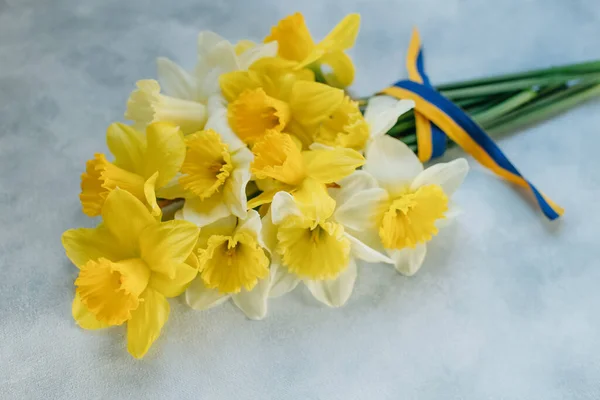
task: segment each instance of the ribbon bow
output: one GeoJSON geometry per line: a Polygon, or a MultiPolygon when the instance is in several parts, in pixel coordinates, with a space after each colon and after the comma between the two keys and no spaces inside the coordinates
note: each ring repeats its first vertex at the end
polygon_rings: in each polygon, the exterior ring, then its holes
{"type": "Polygon", "coordinates": [[[532,183],[525,179],[482,128],[475,122],[460,108],[435,90],[431,84],[424,70],[423,59],[423,51],[421,47],[419,34],[415,28],[412,36],[407,56],[407,67],[409,75],[409,80],[401,80],[381,92],[399,99],[412,99],[415,103],[416,132],[418,145],[418,156],[422,163],[428,161],[433,157],[441,156],[446,151],[446,135],[472,156],[481,164],[503,178],[519,186],[527,188],[532,191],[539,206],[546,217],[553,220],[563,214],[564,210],[536,189],[532,183]]]}

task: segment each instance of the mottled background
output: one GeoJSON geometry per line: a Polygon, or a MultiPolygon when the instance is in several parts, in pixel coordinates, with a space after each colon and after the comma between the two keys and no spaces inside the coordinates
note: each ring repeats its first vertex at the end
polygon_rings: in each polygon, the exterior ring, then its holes
{"type": "MultiPolygon", "coordinates": [[[[231,303],[204,313],[189,310],[179,299],[172,302],[172,314],[163,334],[142,362],[127,355],[123,329],[87,333],[77,328],[69,315],[76,269],[70,265],[60,244],[60,234],[68,228],[95,225],[81,213],[78,202],[79,174],[95,151],[106,151],[104,132],[110,122],[122,119],[126,99],[136,80],[155,76],[154,58],[163,54],[191,67],[195,59],[195,41],[198,30],[212,29],[233,40],[245,38],[260,40],[278,19],[296,10],[303,11],[315,36],[320,38],[348,12],[362,13],[362,29],[353,52],[358,71],[355,92],[366,95],[405,75],[403,59],[412,27],[419,26],[426,48],[428,69],[434,83],[600,58],[600,7],[597,0],[454,0],[238,1],[0,0],[0,398],[5,399],[111,398],[254,399],[600,399],[600,253],[598,240],[600,185],[600,102],[590,103],[556,119],[500,141],[502,147],[526,176],[567,210],[562,222],[549,224],[523,195],[470,160],[472,171],[456,197],[466,211],[456,224],[437,237],[417,277],[404,278],[385,265],[362,267],[353,297],[343,309],[333,310],[316,303],[303,287],[270,303],[270,316],[263,322],[248,321],[231,303]]],[[[446,158],[463,155],[455,149],[446,158]]]]}

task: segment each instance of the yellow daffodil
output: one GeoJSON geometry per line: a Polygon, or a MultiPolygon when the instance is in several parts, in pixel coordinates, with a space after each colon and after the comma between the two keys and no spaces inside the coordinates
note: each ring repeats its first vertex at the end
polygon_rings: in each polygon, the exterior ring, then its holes
{"type": "Polygon", "coordinates": [[[237,306],[251,319],[261,319],[265,317],[267,310],[267,300],[270,284],[269,260],[268,253],[262,240],[261,233],[262,226],[259,214],[251,209],[244,220],[233,216],[226,217],[202,228],[198,244],[199,274],[186,291],[186,301],[193,309],[202,310],[210,308],[220,304],[230,297],[237,306]]]}
{"type": "Polygon", "coordinates": [[[270,210],[263,219],[263,234],[266,244],[272,251],[273,257],[271,267],[272,282],[269,296],[276,297],[291,291],[302,280],[317,300],[331,307],[343,306],[351,295],[357,274],[356,258],[372,262],[393,262],[388,257],[375,251],[347,232],[344,226],[334,219],[336,203],[323,186],[315,183],[300,196],[292,197],[289,193],[280,192],[275,195],[270,210]]]}
{"type": "Polygon", "coordinates": [[[278,56],[293,63],[296,68],[302,68],[309,67],[320,71],[322,65],[327,65],[333,72],[324,74],[324,78],[329,85],[343,88],[350,85],[354,78],[354,66],[351,60],[344,51],[352,47],[356,39],[360,25],[360,14],[348,14],[320,43],[315,44],[307,27],[302,13],[296,13],[281,20],[277,25],[272,28],[270,35],[265,38],[265,43],[275,41],[279,44],[278,56]]]}
{"type": "Polygon", "coordinates": [[[425,170],[415,154],[402,142],[388,136],[381,136],[373,141],[367,150],[364,170],[375,178],[370,183],[361,175],[362,183],[352,182],[352,176],[346,184],[360,188],[336,211],[335,218],[353,231],[360,232],[360,238],[375,248],[384,248],[393,260],[398,271],[406,275],[413,275],[421,266],[426,254],[426,243],[430,241],[444,221],[457,214],[450,202],[450,197],[463,181],[468,171],[468,165],[465,159],[458,159],[448,163],[440,163],[425,170]]]}
{"type": "MultiPolygon", "coordinates": [[[[191,221],[201,227],[207,225],[232,214],[240,218],[245,218],[247,213],[246,187],[251,178],[249,167],[253,157],[251,152],[233,135],[222,135],[211,128],[187,136],[185,142],[187,149],[180,173],[169,185],[156,192],[159,197],[170,199],[177,198],[185,198],[185,203],[182,210],[184,219],[191,221]]],[[[229,129],[223,126],[227,123],[209,122],[207,126],[229,129]]]]}
{"type": "Polygon", "coordinates": [[[343,148],[315,147],[303,152],[290,135],[273,132],[268,134],[253,147],[254,160],[251,166],[251,171],[257,179],[267,181],[268,185],[263,193],[248,202],[248,207],[253,208],[271,202],[275,194],[280,191],[296,193],[314,181],[324,185],[335,182],[350,174],[364,163],[364,159],[362,155],[354,150],[343,148]]]}
{"type": "Polygon", "coordinates": [[[414,102],[410,100],[397,100],[387,96],[376,96],[370,99],[363,117],[356,102],[352,101],[346,96],[342,104],[330,118],[323,121],[316,129],[314,135],[315,142],[331,146],[351,148],[363,152],[372,140],[386,134],[394,125],[400,116],[414,107],[414,102]]]}
{"type": "Polygon", "coordinates": [[[72,310],[73,316],[79,326],[85,329],[97,329],[127,323],[128,351],[136,358],[143,357],[160,333],[169,316],[169,304],[166,298],[178,296],[197,275],[197,259],[193,252],[200,230],[192,223],[185,221],[158,222],[138,199],[125,190],[115,189],[107,196],[102,212],[102,224],[93,229],[84,228],[68,230],[62,235],[62,242],[68,257],[79,269],[79,275],[75,282],[76,290],[72,310]]]}
{"type": "Polygon", "coordinates": [[[119,123],[112,123],[107,130],[107,146],[115,158],[115,162],[108,162],[104,154],[96,154],[94,159],[88,161],[86,165],[86,172],[81,175],[81,191],[80,198],[84,214],[92,217],[100,215],[104,202],[111,191],[118,187],[131,193],[138,199],[147,203],[155,215],[160,214],[160,210],[156,204],[154,189],[164,186],[178,173],[185,156],[185,145],[180,129],[172,124],[161,122],[148,124],[145,135],[129,126],[119,123]]]}
{"type": "Polygon", "coordinates": [[[141,130],[150,123],[156,121],[167,121],[180,126],[184,134],[190,134],[203,129],[208,117],[207,103],[212,96],[219,95],[218,77],[224,73],[234,71],[244,71],[259,58],[275,56],[277,49],[277,44],[254,45],[246,40],[236,47],[215,33],[208,31],[200,33],[198,37],[198,61],[195,69],[191,74],[169,59],[161,58],[157,59],[158,69],[158,82],[154,80],[141,80],[137,82],[137,89],[133,91],[128,101],[125,117],[134,122],[134,126],[141,130]]]}

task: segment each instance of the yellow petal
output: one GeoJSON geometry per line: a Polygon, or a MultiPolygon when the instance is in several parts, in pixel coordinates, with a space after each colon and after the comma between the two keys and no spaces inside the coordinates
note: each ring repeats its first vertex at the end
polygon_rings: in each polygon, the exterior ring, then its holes
{"type": "Polygon", "coordinates": [[[186,147],[181,130],[175,125],[165,122],[154,122],[149,125],[146,130],[147,138],[147,148],[144,159],[145,163],[145,168],[144,177],[147,179],[157,172],[159,173],[156,181],[156,187],[161,187],[167,184],[177,173],[181,167],[185,156],[186,147]]]}
{"type": "Polygon", "coordinates": [[[148,285],[152,289],[156,290],[168,298],[178,296],[185,291],[189,284],[197,275],[198,269],[187,264],[188,263],[183,263],[176,266],[175,270],[176,272],[174,278],[172,279],[161,273],[154,272],[151,276],[148,285]]]}
{"type": "Polygon", "coordinates": [[[136,358],[142,358],[147,352],[155,340],[159,337],[161,330],[168,318],[170,310],[169,304],[165,297],[155,290],[149,288],[141,295],[139,307],[132,313],[132,317],[127,324],[127,332],[128,350],[131,355],[136,358]]]}
{"type": "Polygon", "coordinates": [[[144,175],[144,168],[143,161],[146,150],[146,138],[132,127],[121,123],[112,123],[107,130],[107,144],[110,151],[115,157],[114,163],[119,167],[126,170],[140,175],[144,175]]]}
{"type": "Polygon", "coordinates": [[[123,248],[130,249],[139,249],[138,243],[140,234],[147,226],[157,224],[157,222],[148,210],[145,205],[131,194],[121,189],[114,189],[108,196],[102,210],[102,216],[104,223],[113,236],[115,236],[123,248]]]}
{"type": "Polygon", "coordinates": [[[448,198],[440,186],[431,184],[420,187],[414,192],[409,192],[395,199],[383,216],[379,230],[379,235],[385,248],[390,249],[403,249],[407,247],[414,248],[420,243],[424,243],[430,240],[438,232],[436,221],[445,217],[445,213],[448,209],[448,198]]]}
{"type": "Polygon", "coordinates": [[[307,57],[314,47],[314,43],[306,26],[304,18],[301,13],[296,13],[279,21],[277,25],[272,27],[270,35],[265,38],[265,42],[278,41],[278,55],[288,60],[301,61],[307,57]]]}
{"type": "Polygon", "coordinates": [[[86,306],[82,303],[80,297],[76,292],[72,307],[72,315],[76,322],[78,326],[84,329],[90,330],[94,330],[106,328],[110,326],[108,323],[98,320],[94,314],[90,312],[86,306]]]}
{"type": "Polygon", "coordinates": [[[247,90],[252,90],[261,87],[261,82],[256,73],[252,71],[232,71],[234,72],[224,73],[219,78],[219,82],[221,89],[223,95],[228,102],[232,102],[243,92],[247,90]]]}
{"type": "Polygon", "coordinates": [[[67,257],[78,267],[82,266],[90,260],[96,260],[100,258],[105,258],[112,261],[116,261],[133,257],[135,253],[130,249],[123,247],[115,236],[113,236],[105,226],[101,224],[96,228],[85,228],[73,229],[65,231],[62,236],[62,244],[65,249],[67,257]]]}
{"type": "Polygon", "coordinates": [[[319,61],[320,64],[328,65],[332,71],[324,74],[325,80],[329,85],[340,88],[344,88],[352,84],[354,79],[355,71],[354,65],[350,57],[342,51],[334,51],[327,54],[323,55],[319,61]]]}
{"type": "Polygon", "coordinates": [[[284,102],[272,97],[268,96],[264,89],[258,87],[257,89],[247,90],[238,96],[235,101],[229,104],[228,111],[228,119],[232,129],[242,141],[249,144],[253,144],[269,132],[282,132],[286,125],[290,120],[291,114],[289,105],[284,102]]]}
{"type": "Polygon", "coordinates": [[[162,210],[158,204],[156,194],[156,181],[158,177],[158,172],[156,172],[144,183],[144,191],[146,203],[149,211],[154,218],[159,222],[161,221],[162,217],[162,210]]]}
{"type": "Polygon", "coordinates": [[[139,240],[140,244],[141,257],[148,265],[152,271],[161,273],[172,279],[175,278],[177,266],[185,262],[196,245],[199,233],[199,228],[191,222],[180,220],[174,220],[166,222],[147,226],[140,234],[139,240]]]}
{"type": "Polygon", "coordinates": [[[253,198],[248,200],[248,209],[253,209],[260,206],[270,203],[273,199],[274,195],[280,190],[269,190],[271,191],[266,191],[257,196],[253,198]]]}
{"type": "Polygon", "coordinates": [[[306,175],[302,154],[292,138],[288,135],[274,132],[267,135],[252,148],[255,158],[251,165],[251,172],[259,179],[272,178],[282,183],[295,186],[300,184],[306,175]]]}
{"type": "Polygon", "coordinates": [[[304,81],[298,81],[293,85],[290,102],[293,119],[304,125],[315,125],[321,122],[330,116],[340,105],[344,98],[344,91],[320,83],[304,81]]]}
{"type": "Polygon", "coordinates": [[[303,214],[308,218],[317,222],[326,220],[333,214],[336,204],[334,199],[330,197],[324,184],[310,178],[303,181],[302,185],[293,194],[294,199],[303,214]]]}
{"type": "Polygon", "coordinates": [[[335,182],[351,174],[357,168],[361,166],[365,163],[364,157],[358,152],[354,150],[346,148],[333,148],[329,149],[317,149],[306,151],[302,153],[308,176],[322,183],[330,183],[335,182]]]}
{"type": "Polygon", "coordinates": [[[283,257],[283,265],[290,272],[302,278],[311,279],[332,279],[336,277],[348,266],[350,257],[350,242],[344,235],[344,230],[341,225],[331,222],[325,222],[315,225],[310,220],[306,220],[296,217],[290,217],[280,226],[277,235],[278,242],[276,251],[283,257]]]}
{"type": "Polygon", "coordinates": [[[181,186],[203,200],[212,196],[217,192],[221,190],[234,168],[229,150],[228,145],[222,142],[220,136],[215,132],[211,130],[205,130],[189,136],[186,141],[187,147],[187,151],[185,155],[185,160],[181,168],[182,175],[179,180],[181,186]]]}
{"type": "Polygon", "coordinates": [[[342,51],[350,48],[354,45],[360,25],[360,14],[349,14],[319,43],[314,48],[310,54],[300,62],[300,66],[306,66],[320,59],[327,53],[337,51],[342,51]]]}

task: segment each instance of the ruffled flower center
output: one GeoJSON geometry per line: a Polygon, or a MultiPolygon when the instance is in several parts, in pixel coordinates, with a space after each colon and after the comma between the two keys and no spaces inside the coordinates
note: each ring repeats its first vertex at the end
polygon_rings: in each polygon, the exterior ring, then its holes
{"type": "Polygon", "coordinates": [[[360,151],[364,148],[369,137],[369,127],[360,111],[357,103],[346,96],[341,104],[319,127],[315,134],[315,141],[331,146],[350,148],[360,151]]]}
{"type": "Polygon", "coordinates": [[[243,288],[250,290],[256,285],[259,279],[267,278],[268,272],[269,260],[255,237],[246,232],[238,232],[233,236],[213,235],[208,240],[206,249],[201,249],[198,258],[200,274],[202,279],[207,287],[217,289],[223,293],[238,293],[243,288]]]}
{"type": "Polygon", "coordinates": [[[131,259],[115,263],[103,258],[96,260],[91,260],[81,267],[79,275],[75,282],[76,290],[82,302],[90,312],[94,314],[99,321],[112,325],[119,325],[131,318],[131,312],[139,306],[139,297],[146,287],[150,276],[150,271],[146,264],[140,259],[131,259]]]}
{"type": "Polygon", "coordinates": [[[286,184],[295,186],[300,184],[306,176],[306,172],[301,151],[289,135],[274,132],[267,135],[253,146],[254,160],[251,166],[251,172],[259,179],[271,178],[286,184]]]}
{"type": "Polygon", "coordinates": [[[437,185],[425,185],[413,192],[408,192],[393,200],[388,210],[384,213],[379,230],[379,235],[385,248],[390,249],[402,249],[407,247],[414,248],[417,244],[429,241],[439,231],[434,222],[445,217],[445,213],[448,209],[448,198],[441,187],[437,185]]]}
{"type": "Polygon", "coordinates": [[[108,161],[104,154],[97,153],[93,159],[87,161],[86,166],[86,170],[81,177],[81,189],[80,198],[84,213],[91,217],[97,216],[101,213],[102,207],[109,193],[117,187],[127,191],[142,201],[145,201],[144,188],[145,181],[143,177],[134,173],[125,170],[108,161]]]}
{"type": "Polygon", "coordinates": [[[228,111],[228,116],[229,122],[232,128],[242,141],[249,144],[253,144],[259,140],[269,132],[273,131],[278,132],[282,132],[286,125],[290,121],[291,115],[290,108],[288,104],[272,97],[268,96],[262,88],[247,89],[238,96],[236,100],[229,104],[228,111]]]}
{"type": "Polygon", "coordinates": [[[288,217],[279,227],[277,235],[278,242],[276,251],[282,256],[284,266],[291,272],[302,278],[317,280],[332,279],[336,277],[348,266],[350,254],[350,242],[344,235],[344,229],[342,225],[332,222],[323,222],[316,224],[311,220],[298,217],[288,217]]]}
{"type": "Polygon", "coordinates": [[[207,130],[188,136],[186,139],[187,150],[185,159],[181,169],[183,175],[179,180],[182,187],[198,196],[203,200],[218,192],[225,183],[233,170],[233,166],[229,150],[228,145],[222,142],[220,136],[215,132],[211,130],[207,130]]]}

